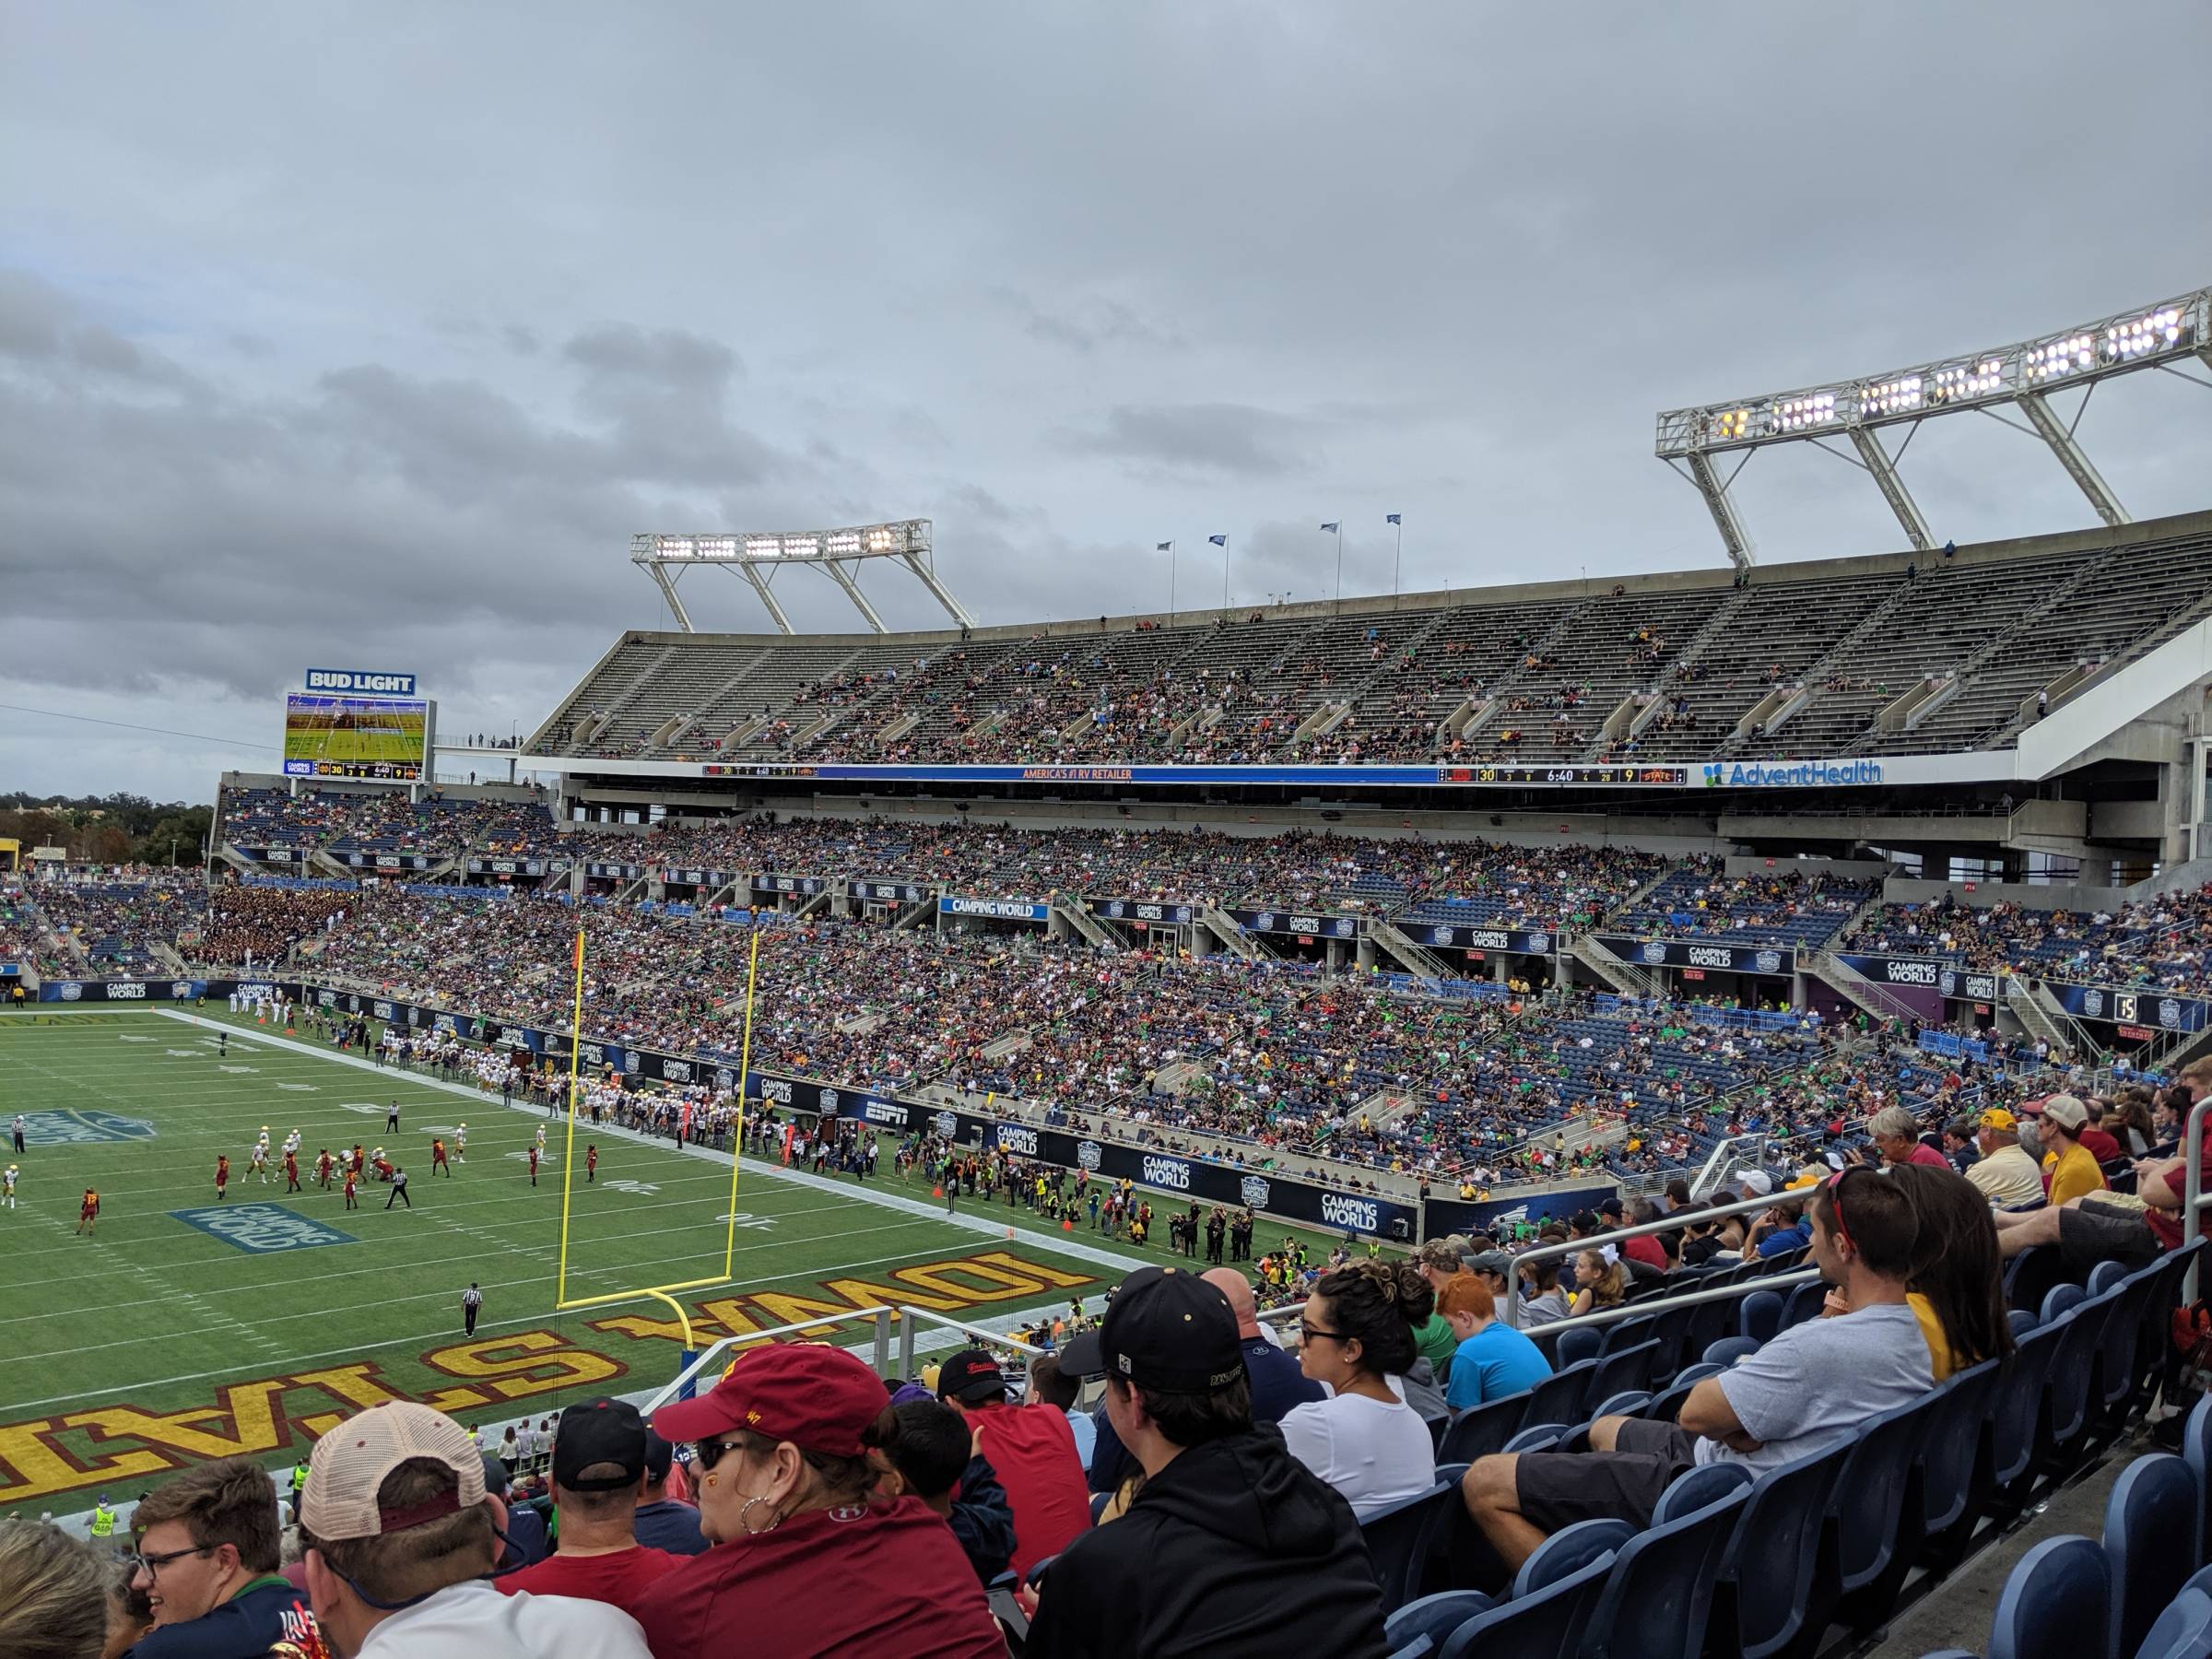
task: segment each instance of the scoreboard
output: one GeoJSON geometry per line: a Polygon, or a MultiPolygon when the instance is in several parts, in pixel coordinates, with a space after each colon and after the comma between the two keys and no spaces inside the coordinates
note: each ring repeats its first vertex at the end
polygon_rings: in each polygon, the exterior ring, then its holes
{"type": "Polygon", "coordinates": [[[1438,782],[1452,784],[1639,786],[1683,787],[1688,783],[1688,767],[1678,765],[1484,765],[1440,767],[1438,782]]]}

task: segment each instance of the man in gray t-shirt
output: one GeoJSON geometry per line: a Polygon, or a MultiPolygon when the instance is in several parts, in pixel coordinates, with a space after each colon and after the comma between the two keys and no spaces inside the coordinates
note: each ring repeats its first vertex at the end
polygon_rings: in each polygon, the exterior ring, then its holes
{"type": "Polygon", "coordinates": [[[1552,1533],[1583,1519],[1617,1518],[1645,1527],[1666,1485],[1689,1467],[1715,1462],[1741,1462],[1755,1474],[1781,1465],[1886,1411],[1924,1396],[1936,1384],[1929,1342],[1907,1298],[1906,1275],[1916,1224],[1903,1194],[1882,1172],[1855,1166],[1814,1194],[1810,1204],[1812,1260],[1853,1312],[1809,1321],[1785,1331],[1728,1370],[1701,1381],[1687,1396],[1675,1424],[1608,1416],[1592,1425],[1588,1453],[1502,1454],[1477,1459],[1462,1481],[1462,1496],[1473,1519],[1512,1571],[1552,1533]]]}

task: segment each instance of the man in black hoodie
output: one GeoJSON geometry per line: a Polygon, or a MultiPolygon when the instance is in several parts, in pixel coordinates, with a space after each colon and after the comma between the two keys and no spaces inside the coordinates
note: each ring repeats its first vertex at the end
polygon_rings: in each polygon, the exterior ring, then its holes
{"type": "Polygon", "coordinates": [[[1288,1631],[1300,1647],[1338,1659],[1382,1659],[1386,1653],[1382,1603],[1357,1521],[1347,1500],[1289,1455],[1276,1427],[1253,1424],[1236,1320],[1219,1289],[1174,1268],[1144,1268],[1124,1280],[1100,1329],[1077,1336],[1060,1356],[1064,1373],[1106,1379],[1106,1411],[1145,1478],[1124,1515],[1077,1538],[1046,1570],[1026,1652],[1039,1659],[1164,1659],[1275,1652],[1288,1631]]]}

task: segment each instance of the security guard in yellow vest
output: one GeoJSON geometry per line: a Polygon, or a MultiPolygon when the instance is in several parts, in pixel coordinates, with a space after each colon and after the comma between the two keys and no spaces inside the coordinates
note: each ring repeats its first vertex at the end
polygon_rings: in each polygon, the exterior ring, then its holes
{"type": "Polygon", "coordinates": [[[104,1549],[112,1549],[117,1517],[102,1495],[96,1503],[89,1529],[91,1537],[96,1547],[104,1549]]]}

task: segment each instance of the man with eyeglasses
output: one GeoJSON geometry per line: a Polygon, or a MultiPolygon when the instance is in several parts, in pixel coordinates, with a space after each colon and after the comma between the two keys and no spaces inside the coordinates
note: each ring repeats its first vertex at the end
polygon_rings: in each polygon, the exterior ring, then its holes
{"type": "Polygon", "coordinates": [[[279,1575],[279,1521],[276,1493],[268,1474],[249,1458],[232,1456],[189,1469],[140,1501],[132,1521],[135,1544],[131,1585],[147,1595],[155,1627],[132,1651],[136,1659],[259,1659],[272,1650],[316,1652],[316,1623],[300,1593],[279,1575]]]}

